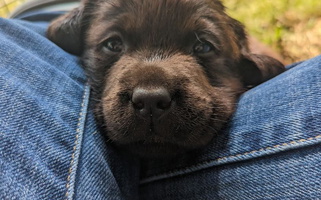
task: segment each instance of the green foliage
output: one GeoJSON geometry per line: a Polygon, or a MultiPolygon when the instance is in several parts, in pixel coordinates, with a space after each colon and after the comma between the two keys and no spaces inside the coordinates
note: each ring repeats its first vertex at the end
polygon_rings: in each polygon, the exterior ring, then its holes
{"type": "Polygon", "coordinates": [[[283,52],[282,41],[288,34],[294,34],[296,26],[304,24],[306,29],[313,28],[316,24],[317,21],[321,19],[321,0],[279,0],[275,1],[271,0],[222,0],[227,8],[227,12],[233,17],[244,23],[248,31],[248,32],[280,52],[283,52]]]}

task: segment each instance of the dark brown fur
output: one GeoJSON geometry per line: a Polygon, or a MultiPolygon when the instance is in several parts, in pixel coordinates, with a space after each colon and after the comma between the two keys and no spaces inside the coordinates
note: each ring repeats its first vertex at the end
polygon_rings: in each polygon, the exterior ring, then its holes
{"type": "Polygon", "coordinates": [[[284,71],[283,65],[276,60],[267,56],[252,54],[249,49],[247,39],[242,24],[225,14],[224,8],[220,1],[214,0],[84,0],[80,7],[54,21],[50,26],[48,32],[48,37],[64,49],[72,53],[81,55],[97,101],[97,115],[104,125],[106,134],[117,145],[144,156],[163,155],[171,155],[202,147],[209,143],[227,121],[234,111],[238,97],[249,88],[257,85],[271,78],[284,71]],[[159,117],[144,118],[139,115],[132,100],[133,91],[138,88],[143,88],[148,91],[162,89],[166,90],[171,97],[170,108],[159,117]],[[115,37],[122,41],[122,52],[112,52],[106,48],[106,41],[115,37]],[[211,43],[212,50],[205,53],[195,52],[195,45],[201,41],[211,43]]]}

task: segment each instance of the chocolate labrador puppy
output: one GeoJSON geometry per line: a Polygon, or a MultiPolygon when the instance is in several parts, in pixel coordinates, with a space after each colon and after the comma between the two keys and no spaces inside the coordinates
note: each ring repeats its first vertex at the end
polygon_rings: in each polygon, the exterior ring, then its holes
{"type": "Polygon", "coordinates": [[[142,156],[172,156],[207,145],[229,119],[234,110],[239,96],[249,88],[268,80],[284,71],[284,67],[279,61],[264,55],[257,55],[250,52],[246,34],[241,24],[227,15],[221,2],[217,0],[84,0],[79,7],[53,21],[48,30],[48,37],[63,49],[74,54],[81,55],[84,67],[90,80],[94,95],[97,100],[96,115],[109,139],[118,146],[142,156]]]}

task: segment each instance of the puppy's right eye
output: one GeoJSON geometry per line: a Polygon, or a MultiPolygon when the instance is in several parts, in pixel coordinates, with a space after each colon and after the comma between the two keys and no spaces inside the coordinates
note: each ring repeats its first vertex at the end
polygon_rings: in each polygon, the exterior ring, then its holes
{"type": "Polygon", "coordinates": [[[103,48],[107,50],[115,53],[119,53],[123,51],[124,46],[122,40],[118,37],[113,37],[108,39],[104,42],[103,43],[103,48]]]}

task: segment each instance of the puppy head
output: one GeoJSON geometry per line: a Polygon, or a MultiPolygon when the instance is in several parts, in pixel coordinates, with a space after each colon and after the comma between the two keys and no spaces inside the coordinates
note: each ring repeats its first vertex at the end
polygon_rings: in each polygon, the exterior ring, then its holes
{"type": "Polygon", "coordinates": [[[144,156],[165,155],[172,155],[205,146],[222,127],[233,113],[238,96],[248,88],[259,84],[281,73],[284,69],[281,63],[267,56],[251,54],[248,47],[246,35],[241,24],[225,14],[223,5],[218,0],[100,0],[92,1],[84,0],[80,7],[54,21],[48,29],[48,37],[64,49],[72,53],[82,55],[84,65],[91,82],[95,94],[95,98],[99,100],[97,104],[97,114],[104,123],[108,137],[118,145],[144,156]]]}

